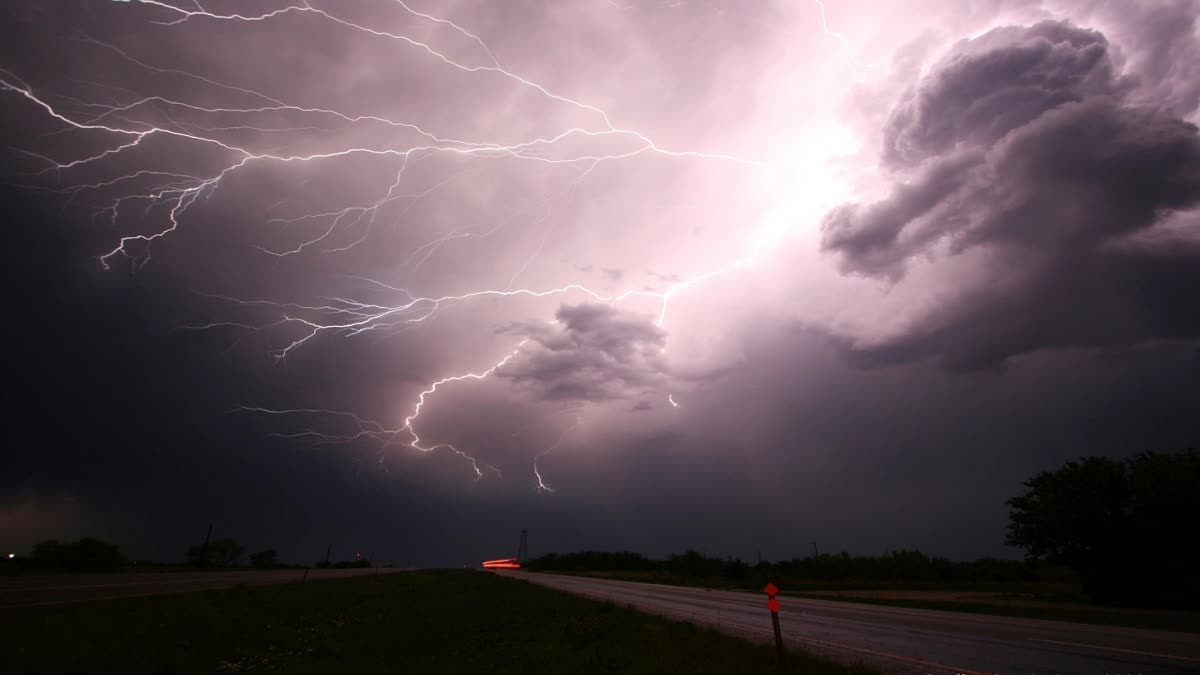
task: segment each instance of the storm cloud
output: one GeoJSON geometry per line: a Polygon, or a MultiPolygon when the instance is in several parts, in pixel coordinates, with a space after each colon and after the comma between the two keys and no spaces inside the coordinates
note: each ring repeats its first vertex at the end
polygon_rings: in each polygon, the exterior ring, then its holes
{"type": "Polygon", "coordinates": [[[912,264],[931,265],[934,276],[942,260],[973,253],[976,269],[955,271],[961,290],[924,314],[911,330],[856,355],[874,363],[937,355],[953,368],[991,367],[1014,355],[1050,347],[1109,347],[1200,337],[1200,318],[1191,308],[1195,274],[1200,273],[1199,240],[1192,229],[1173,227],[1196,217],[1188,211],[1200,204],[1200,137],[1195,126],[1164,108],[1138,104],[1136,79],[1121,75],[1103,35],[1062,22],[1043,22],[1027,28],[1002,27],[955,46],[896,107],[885,130],[883,163],[896,176],[890,197],[874,203],[840,205],[822,222],[822,248],[839,257],[843,271],[901,281],[912,264]]]}
{"type": "Polygon", "coordinates": [[[341,0],[226,2],[17,0],[0,23],[0,212],[7,214],[10,368],[6,389],[6,448],[0,452],[0,545],[23,551],[39,539],[95,535],[119,541],[131,556],[175,560],[208,529],[299,563],[362,548],[396,564],[459,566],[509,553],[527,528],[531,553],[601,548],[773,558],[841,550],[873,554],[889,546],[959,557],[1016,554],[1003,545],[1005,502],[1030,474],[1087,453],[1116,456],[1195,445],[1200,317],[1193,298],[1200,273],[1200,49],[1196,1],[1105,2],[1101,0],[629,2],[404,2],[341,0]]]}
{"type": "Polygon", "coordinates": [[[667,334],[653,322],[653,317],[623,312],[606,305],[582,304],[560,308],[556,314],[556,321],[549,324],[528,324],[510,329],[529,337],[516,356],[495,371],[498,377],[510,380],[519,387],[533,389],[538,397],[549,400],[577,400],[597,402],[636,396],[663,386],[668,382],[667,366],[661,355],[667,334]]]}

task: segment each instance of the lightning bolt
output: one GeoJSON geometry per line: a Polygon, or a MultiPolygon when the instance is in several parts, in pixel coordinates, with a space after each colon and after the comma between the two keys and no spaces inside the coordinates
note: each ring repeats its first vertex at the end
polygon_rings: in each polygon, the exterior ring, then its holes
{"type": "Polygon", "coordinates": [[[574,422],[562,430],[555,441],[543,451],[536,455],[533,461],[532,469],[537,485],[537,492],[555,492],[555,490],[545,483],[544,479],[539,469],[538,462],[546,456],[560,447],[567,435],[577,428],[582,424],[582,415],[576,413],[574,422]]]}
{"type": "MultiPolygon", "coordinates": [[[[504,66],[484,40],[458,23],[415,10],[401,0],[389,1],[413,18],[452,30],[475,45],[482,56],[474,63],[457,60],[430,43],[403,33],[366,25],[306,1],[259,13],[223,13],[207,10],[198,0],[183,6],[160,0],[113,0],[120,3],[147,7],[168,19],[152,22],[167,28],[198,21],[268,23],[289,15],[310,15],[339,30],[353,31],[371,39],[392,41],[446,67],[476,76],[498,78],[596,120],[594,125],[568,127],[510,142],[454,137],[408,121],[309,105],[186,71],[164,68],[139,60],[118,47],[89,36],[77,38],[149,73],[182,77],[251,102],[214,106],[165,95],[139,95],[114,88],[115,101],[95,102],[41,92],[8,70],[0,69],[0,93],[12,94],[65,127],[109,139],[104,149],[83,156],[57,159],[29,152],[47,165],[41,174],[64,176],[129,155],[157,139],[186,144],[195,152],[212,152],[224,159],[210,171],[181,172],[146,168],[94,182],[78,182],[54,189],[70,196],[98,193],[115,193],[97,213],[117,224],[135,204],[145,213],[162,212],[162,225],[152,232],[124,235],[98,259],[107,270],[117,258],[128,258],[136,271],[150,262],[153,245],[181,228],[191,207],[216,193],[227,178],[252,166],[315,163],[357,156],[393,159],[398,163],[391,184],[378,198],[357,205],[269,220],[278,225],[321,224],[317,234],[280,248],[259,247],[264,254],[282,259],[312,250],[332,254],[348,251],[368,240],[384,207],[403,203],[406,210],[458,178],[458,173],[419,190],[402,188],[411,163],[434,156],[465,159],[508,159],[532,163],[581,167],[580,180],[602,163],[624,161],[650,154],[677,159],[729,162],[754,170],[772,168],[764,161],[724,153],[662,147],[646,133],[614,124],[607,110],[557,92],[504,66]],[[236,131],[268,132],[329,129],[324,124],[388,130],[384,143],[301,152],[256,147],[253,141],[236,140],[236,131]],[[268,127],[254,121],[282,113],[313,121],[302,126],[268,127]],[[577,140],[623,146],[613,149],[569,150],[577,140]],[[229,115],[245,121],[234,125],[218,123],[229,115]],[[348,242],[335,243],[336,236],[357,232],[348,242]],[[156,115],[168,121],[148,121],[156,115]]],[[[656,291],[633,289],[605,294],[577,282],[549,288],[510,288],[525,267],[516,271],[505,289],[482,289],[459,294],[419,294],[372,279],[359,280],[400,297],[387,305],[338,295],[309,304],[209,295],[216,301],[274,314],[269,322],[218,321],[184,328],[288,331],[284,344],[272,353],[280,360],[322,335],[353,336],[420,325],[446,305],[484,298],[579,296],[611,306],[634,296],[658,301],[657,326],[664,326],[670,302],[686,291],[756,261],[755,252],[656,291]]],[[[415,428],[421,413],[440,389],[459,382],[484,380],[519,354],[527,340],[523,340],[485,369],[439,378],[418,394],[410,412],[397,429],[346,411],[244,407],[240,411],[264,415],[324,417],[350,424],[348,434],[308,429],[278,436],[331,444],[369,438],[385,448],[398,445],[426,453],[447,449],[470,462],[478,480],[487,471],[501,472],[448,442],[424,441],[415,428]]],[[[506,224],[501,220],[479,229],[458,229],[415,248],[401,264],[416,269],[443,246],[460,239],[490,236],[506,224]]],[[[540,491],[550,491],[536,463],[558,447],[580,421],[578,417],[552,445],[534,458],[533,471],[540,491]]],[[[849,47],[845,37],[829,29],[822,0],[816,0],[824,31],[849,47]]],[[[678,409],[672,394],[667,401],[678,409]]]]}
{"type": "Polygon", "coordinates": [[[823,0],[813,0],[818,8],[820,18],[823,32],[827,35],[838,41],[849,53],[853,50],[848,39],[842,34],[831,29],[829,26],[826,13],[826,7],[823,0]]]}
{"type": "MultiPolygon", "coordinates": [[[[499,361],[485,370],[475,373],[470,373],[442,378],[420,393],[412,413],[405,420],[403,429],[411,433],[412,439],[409,446],[426,453],[442,448],[448,449],[470,460],[477,475],[477,479],[483,475],[479,468],[476,460],[449,443],[437,443],[423,447],[413,425],[426,401],[426,397],[434,394],[440,386],[454,382],[458,382],[466,380],[482,380],[516,356],[527,340],[522,340],[515,348],[499,361]]],[[[499,470],[494,467],[489,467],[495,470],[499,475],[499,470]]]]}

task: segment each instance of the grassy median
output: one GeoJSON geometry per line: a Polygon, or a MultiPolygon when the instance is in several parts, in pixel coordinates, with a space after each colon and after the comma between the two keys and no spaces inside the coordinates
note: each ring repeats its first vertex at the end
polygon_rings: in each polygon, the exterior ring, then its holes
{"type": "MultiPolygon", "coordinates": [[[[35,608],[0,610],[0,670],[11,673],[424,673],[773,673],[775,663],[772,648],[608,604],[582,599],[521,581],[473,571],[423,571],[346,579],[35,608]]],[[[789,652],[790,673],[861,673],[809,655],[789,652]]]]}

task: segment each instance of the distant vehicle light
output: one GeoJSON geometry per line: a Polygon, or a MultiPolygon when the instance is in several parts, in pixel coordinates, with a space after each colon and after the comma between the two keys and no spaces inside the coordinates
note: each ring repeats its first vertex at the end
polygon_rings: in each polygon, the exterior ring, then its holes
{"type": "Polygon", "coordinates": [[[11,559],[15,558],[15,553],[10,553],[9,555],[8,553],[8,558],[11,559]]]}

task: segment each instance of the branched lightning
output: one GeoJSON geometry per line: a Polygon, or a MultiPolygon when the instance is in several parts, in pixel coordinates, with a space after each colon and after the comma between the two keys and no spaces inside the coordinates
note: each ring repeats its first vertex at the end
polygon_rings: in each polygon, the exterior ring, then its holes
{"type": "MultiPolygon", "coordinates": [[[[153,140],[186,144],[190,152],[213,152],[222,159],[216,168],[183,172],[144,168],[99,180],[70,182],[54,189],[70,196],[93,193],[111,194],[97,214],[118,223],[126,210],[140,206],[144,213],[162,213],[161,226],[148,233],[126,234],[98,257],[105,268],[125,257],[138,269],[151,261],[151,247],[178,230],[195,203],[216,193],[228,177],[251,166],[313,163],[358,156],[396,160],[394,178],[384,193],[364,203],[269,220],[278,225],[319,224],[317,234],[285,246],[259,249],[269,256],[283,258],[308,252],[341,253],[367,242],[384,207],[397,204],[409,208],[458,178],[455,173],[421,190],[403,189],[404,178],[412,163],[435,155],[466,159],[500,159],[581,167],[580,180],[601,163],[628,160],[650,154],[679,159],[731,162],[758,170],[766,163],[732,154],[662,147],[644,132],[616,125],[607,110],[557,92],[504,66],[484,39],[456,22],[415,10],[401,0],[389,0],[412,18],[451,29],[477,46],[482,56],[476,64],[457,60],[431,43],[402,33],[362,24],[304,1],[261,13],[221,13],[205,9],[199,1],[180,6],[164,0],[113,0],[147,7],[168,18],[153,22],[167,29],[196,21],[266,23],[291,15],[306,15],[365,38],[391,41],[447,68],[482,77],[500,78],[595,120],[595,125],[568,127],[510,142],[458,137],[408,121],[311,105],[183,70],[158,67],[90,35],[78,38],[148,73],[184,77],[235,97],[241,103],[215,106],[168,95],[140,95],[113,86],[111,100],[97,102],[40,91],[9,70],[0,69],[0,93],[12,95],[58,122],[64,129],[85,132],[106,140],[104,148],[79,157],[53,158],[28,152],[47,164],[41,175],[53,173],[62,180],[86,168],[97,168],[141,150],[153,140]],[[258,147],[252,141],[236,140],[238,130],[259,132],[312,130],[317,137],[330,124],[387,131],[377,144],[332,147],[304,152],[258,147]],[[310,121],[292,126],[267,126],[264,120],[283,113],[310,121]],[[358,233],[347,242],[335,243],[335,234],[358,233]],[[587,143],[584,150],[571,150],[577,140],[587,143]],[[614,150],[601,145],[601,141],[622,144],[614,150]],[[232,115],[237,124],[221,122],[232,115]]],[[[280,360],[323,335],[352,336],[419,325],[447,305],[483,298],[576,296],[611,305],[637,296],[658,303],[657,324],[663,326],[671,300],[687,290],[755,261],[749,254],[687,279],[673,281],[665,290],[631,289],[604,294],[577,282],[549,288],[510,288],[525,268],[517,269],[504,289],[480,289],[458,294],[421,294],[365,277],[358,279],[397,296],[383,304],[343,296],[329,297],[307,304],[211,295],[214,300],[271,313],[275,319],[259,324],[224,319],[186,329],[287,330],[286,341],[273,354],[280,360]]],[[[425,453],[448,449],[470,462],[477,479],[499,470],[447,442],[424,441],[415,428],[421,413],[440,388],[459,382],[485,379],[520,353],[528,337],[487,368],[440,378],[421,391],[399,428],[338,410],[246,407],[242,411],[267,415],[321,417],[349,426],[341,433],[308,429],[280,436],[330,444],[370,439],[385,448],[400,445],[425,453]]],[[[490,236],[506,224],[504,218],[479,229],[460,228],[417,247],[400,264],[417,268],[443,246],[458,239],[490,236]]],[[[558,447],[580,423],[578,415],[551,446],[534,457],[533,470],[539,491],[552,491],[539,472],[538,461],[558,447]]],[[[828,29],[822,0],[816,0],[825,32],[848,46],[845,37],[828,29]]],[[[667,401],[678,409],[672,394],[667,401]]]]}
{"type": "Polygon", "coordinates": [[[555,450],[559,448],[567,436],[582,424],[582,416],[576,413],[574,422],[562,430],[555,441],[544,450],[535,456],[532,465],[533,474],[537,483],[537,491],[554,492],[555,490],[545,483],[544,479],[539,469],[538,462],[543,458],[555,450]]]}

